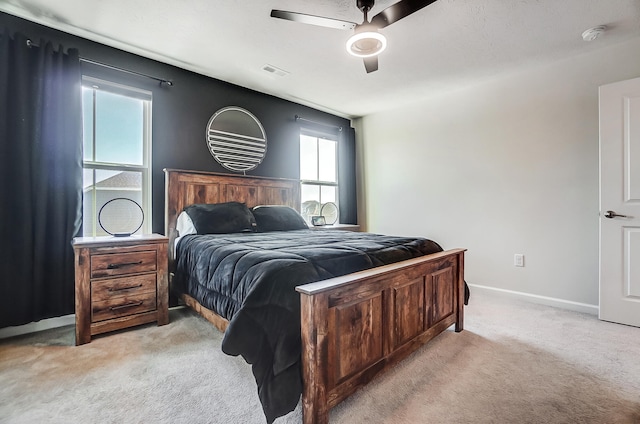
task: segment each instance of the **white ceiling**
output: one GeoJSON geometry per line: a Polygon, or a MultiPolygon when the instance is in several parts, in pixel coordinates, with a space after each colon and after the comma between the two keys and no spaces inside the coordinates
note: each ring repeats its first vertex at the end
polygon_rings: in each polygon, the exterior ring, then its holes
{"type": "MultiPolygon", "coordinates": [[[[229,82],[347,117],[356,117],[414,102],[425,97],[456,89],[522,69],[584,53],[640,36],[640,0],[441,0],[382,30],[388,40],[388,49],[379,56],[379,71],[367,75],[361,60],[348,55],[344,46],[350,32],[270,18],[271,8],[329,17],[360,23],[363,17],[354,0],[39,0],[0,0],[0,10],[95,41],[229,82]],[[596,25],[606,25],[609,31],[593,42],[582,41],[581,33],[585,30],[596,25]],[[280,78],[263,70],[267,64],[286,70],[289,74],[280,78]]],[[[370,17],[397,1],[379,0],[372,11],[370,17]]]]}

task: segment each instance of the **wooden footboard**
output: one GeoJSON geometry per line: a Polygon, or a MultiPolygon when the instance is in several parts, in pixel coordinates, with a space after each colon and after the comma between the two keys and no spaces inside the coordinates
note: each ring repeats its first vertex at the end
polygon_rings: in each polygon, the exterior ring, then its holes
{"type": "Polygon", "coordinates": [[[297,287],[301,295],[302,352],[304,389],[302,399],[304,424],[323,424],[328,422],[328,411],[379,373],[388,368],[454,324],[457,332],[463,330],[464,282],[464,249],[455,249],[423,257],[297,287]]]}

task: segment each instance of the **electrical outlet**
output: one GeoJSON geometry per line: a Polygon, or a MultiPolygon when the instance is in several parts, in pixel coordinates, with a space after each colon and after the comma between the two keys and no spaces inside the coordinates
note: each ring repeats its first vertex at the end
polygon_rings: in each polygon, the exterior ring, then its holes
{"type": "Polygon", "coordinates": [[[519,267],[524,267],[524,255],[522,254],[515,254],[514,257],[514,266],[519,267]]]}

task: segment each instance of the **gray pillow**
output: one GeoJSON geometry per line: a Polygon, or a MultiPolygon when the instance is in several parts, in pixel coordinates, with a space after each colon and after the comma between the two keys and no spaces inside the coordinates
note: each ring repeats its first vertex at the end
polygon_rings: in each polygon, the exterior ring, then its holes
{"type": "Polygon", "coordinates": [[[227,203],[207,204],[194,204],[184,208],[184,211],[189,215],[198,234],[220,234],[229,233],[252,232],[256,232],[256,222],[253,215],[244,203],[234,202],[225,202],[227,203]]]}
{"type": "Polygon", "coordinates": [[[298,212],[289,206],[273,205],[266,205],[262,206],[255,206],[252,210],[257,226],[258,232],[285,231],[305,229],[309,228],[306,222],[298,212]]]}

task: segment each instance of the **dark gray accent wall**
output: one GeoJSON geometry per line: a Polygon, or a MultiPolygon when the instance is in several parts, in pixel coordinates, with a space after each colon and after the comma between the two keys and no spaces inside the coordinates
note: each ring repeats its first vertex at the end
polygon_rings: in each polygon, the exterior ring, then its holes
{"type": "Polygon", "coordinates": [[[299,137],[300,123],[295,121],[295,115],[347,129],[341,138],[340,175],[343,193],[340,197],[342,218],[344,223],[356,223],[355,141],[349,120],[292,102],[215,79],[136,55],[0,12],[0,30],[8,29],[10,34],[21,32],[37,44],[43,39],[59,43],[65,48],[77,48],[83,58],[142,73],[172,80],[175,86],[168,87],[148,78],[136,76],[94,65],[83,63],[84,74],[146,89],[153,93],[152,142],[152,222],[153,232],[164,233],[164,168],[208,171],[230,173],[215,161],[208,150],[205,139],[205,128],[211,115],[221,108],[227,106],[237,106],[247,109],[261,121],[268,138],[267,154],[261,165],[246,175],[299,179],[299,137]]]}

